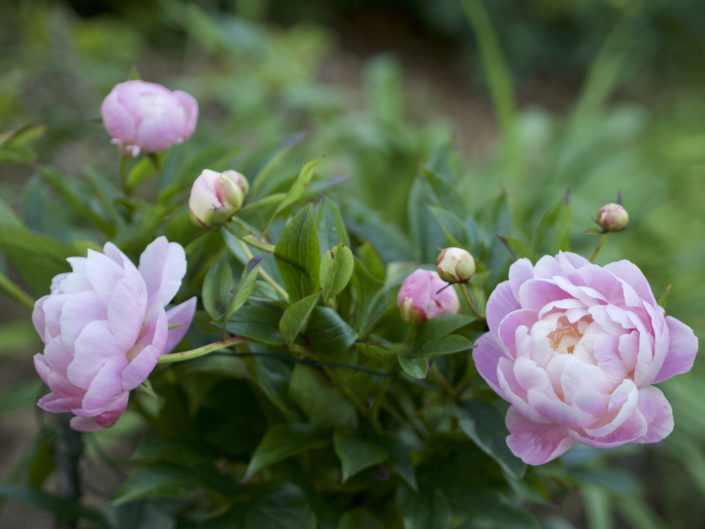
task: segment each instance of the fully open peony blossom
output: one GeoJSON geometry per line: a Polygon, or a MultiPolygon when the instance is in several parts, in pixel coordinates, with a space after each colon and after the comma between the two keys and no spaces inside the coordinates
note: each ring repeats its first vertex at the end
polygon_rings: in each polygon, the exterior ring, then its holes
{"type": "Polygon", "coordinates": [[[510,433],[506,441],[513,453],[529,464],[542,464],[563,454],[576,442],[599,448],[615,447],[629,442],[648,443],[660,441],[673,430],[672,409],[661,391],[652,385],[691,369],[698,346],[697,339],[690,328],[673,317],[667,316],[657,303],[645,277],[635,265],[625,260],[600,267],[573,253],[560,253],[557,257],[544,256],[534,266],[526,259],[520,259],[509,268],[509,280],[498,285],[487,302],[487,320],[490,331],[477,340],[473,353],[477,369],[494,391],[511,404],[505,420],[510,433]]]}
{"type": "Polygon", "coordinates": [[[441,279],[437,273],[421,269],[417,269],[405,279],[398,293],[397,302],[402,319],[409,325],[418,325],[427,320],[445,314],[453,314],[458,312],[460,307],[457,295],[453,287],[441,279]]]}
{"type": "Polygon", "coordinates": [[[138,269],[114,244],[106,243],[103,254],[89,249],[87,257],[69,257],[73,272],[58,275],[52,280],[51,293],[36,302],[33,314],[34,326],[45,344],[44,353],[34,355],[35,369],[52,391],[40,399],[38,405],[46,411],[57,413],[70,412],[77,416],[70,421],[75,430],[87,431],[110,427],[117,421],[127,405],[129,392],[145,380],[155,366],[160,356],[174,348],[182,338],[191,322],[196,306],[195,297],[165,312],[165,307],[177,292],[186,269],[184,249],[178,243],[169,243],[165,237],[159,237],[149,245],[141,255],[138,269]]]}
{"type": "Polygon", "coordinates": [[[101,113],[103,124],[124,156],[136,156],[141,152],[153,153],[163,151],[189,138],[195,129],[198,115],[198,104],[190,94],[182,91],[172,91],[159,84],[137,80],[133,80],[117,84],[104,100],[101,107],[101,113]]]}

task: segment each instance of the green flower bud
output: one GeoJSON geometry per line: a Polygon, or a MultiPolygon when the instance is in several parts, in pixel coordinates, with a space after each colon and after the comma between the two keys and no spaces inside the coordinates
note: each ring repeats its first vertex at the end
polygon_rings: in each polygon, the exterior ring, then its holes
{"type": "Polygon", "coordinates": [[[436,269],[441,279],[449,283],[467,283],[475,272],[475,262],[473,256],[465,250],[455,247],[450,247],[442,250],[437,259],[436,265],[436,269]]]}

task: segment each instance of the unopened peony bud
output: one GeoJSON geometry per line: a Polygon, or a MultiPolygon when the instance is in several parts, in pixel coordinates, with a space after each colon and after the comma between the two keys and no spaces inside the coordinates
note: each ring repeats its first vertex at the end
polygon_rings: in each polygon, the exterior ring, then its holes
{"type": "Polygon", "coordinates": [[[449,283],[465,283],[470,280],[475,271],[475,262],[473,256],[465,250],[455,247],[450,247],[442,250],[437,259],[436,265],[436,269],[440,278],[449,283]]]}
{"type": "Polygon", "coordinates": [[[247,180],[242,174],[232,170],[228,170],[222,173],[206,169],[201,173],[192,186],[189,202],[190,213],[195,222],[201,225],[211,227],[224,223],[237,213],[244,203],[249,187],[247,180]]]}
{"type": "Polygon", "coordinates": [[[614,203],[610,203],[603,206],[599,211],[597,217],[598,224],[607,232],[618,232],[624,230],[627,226],[629,218],[628,214],[622,205],[614,203]]]}
{"type": "Polygon", "coordinates": [[[104,100],[101,107],[102,121],[107,131],[113,138],[123,156],[136,156],[141,152],[151,153],[160,152],[187,139],[194,132],[198,115],[198,104],[190,94],[182,91],[172,91],[159,84],[137,80],[133,80],[117,84],[104,100]]]}
{"type": "Polygon", "coordinates": [[[413,325],[418,325],[429,319],[445,314],[453,314],[458,313],[460,307],[456,291],[441,279],[436,272],[418,269],[405,279],[399,291],[397,301],[401,317],[406,324],[413,325]]]}

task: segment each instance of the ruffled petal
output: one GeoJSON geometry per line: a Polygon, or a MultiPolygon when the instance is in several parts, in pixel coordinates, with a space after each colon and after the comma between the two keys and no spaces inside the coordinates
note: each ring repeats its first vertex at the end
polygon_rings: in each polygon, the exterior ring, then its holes
{"type": "Polygon", "coordinates": [[[510,406],[506,418],[506,425],[511,434],[507,438],[507,443],[511,451],[524,462],[531,465],[540,465],[557,458],[573,446],[574,440],[569,437],[564,427],[555,424],[537,423],[523,416],[514,406],[510,406]]]}
{"type": "Polygon", "coordinates": [[[140,256],[139,269],[146,283],[150,303],[155,301],[163,307],[170,302],[180,288],[181,281],[186,272],[186,262],[184,248],[176,243],[169,243],[165,236],[161,236],[154,240],[144,251],[140,256]]]}
{"type": "Polygon", "coordinates": [[[666,320],[668,326],[670,341],[670,345],[663,364],[659,372],[654,379],[655,383],[660,382],[678,374],[688,372],[692,367],[698,348],[698,339],[693,332],[691,328],[686,325],[675,318],[667,315],[666,320]]]}
{"type": "Polygon", "coordinates": [[[170,352],[182,339],[186,333],[190,325],[194,315],[197,303],[197,298],[193,297],[188,300],[172,308],[166,312],[166,316],[169,329],[166,343],[164,347],[163,354],[170,352]]]}

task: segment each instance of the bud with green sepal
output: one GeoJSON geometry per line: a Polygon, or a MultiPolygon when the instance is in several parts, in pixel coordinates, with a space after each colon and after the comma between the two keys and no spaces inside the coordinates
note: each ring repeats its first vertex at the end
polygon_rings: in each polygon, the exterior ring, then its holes
{"type": "Polygon", "coordinates": [[[233,170],[228,170],[221,173],[206,169],[201,173],[192,186],[189,202],[189,209],[192,218],[197,224],[208,227],[213,227],[225,223],[240,210],[246,198],[249,187],[248,181],[243,175],[233,170]]]}
{"type": "Polygon", "coordinates": [[[473,256],[465,250],[455,247],[449,247],[442,250],[437,259],[436,265],[436,269],[441,279],[449,283],[467,283],[475,272],[475,262],[473,256]]]}

